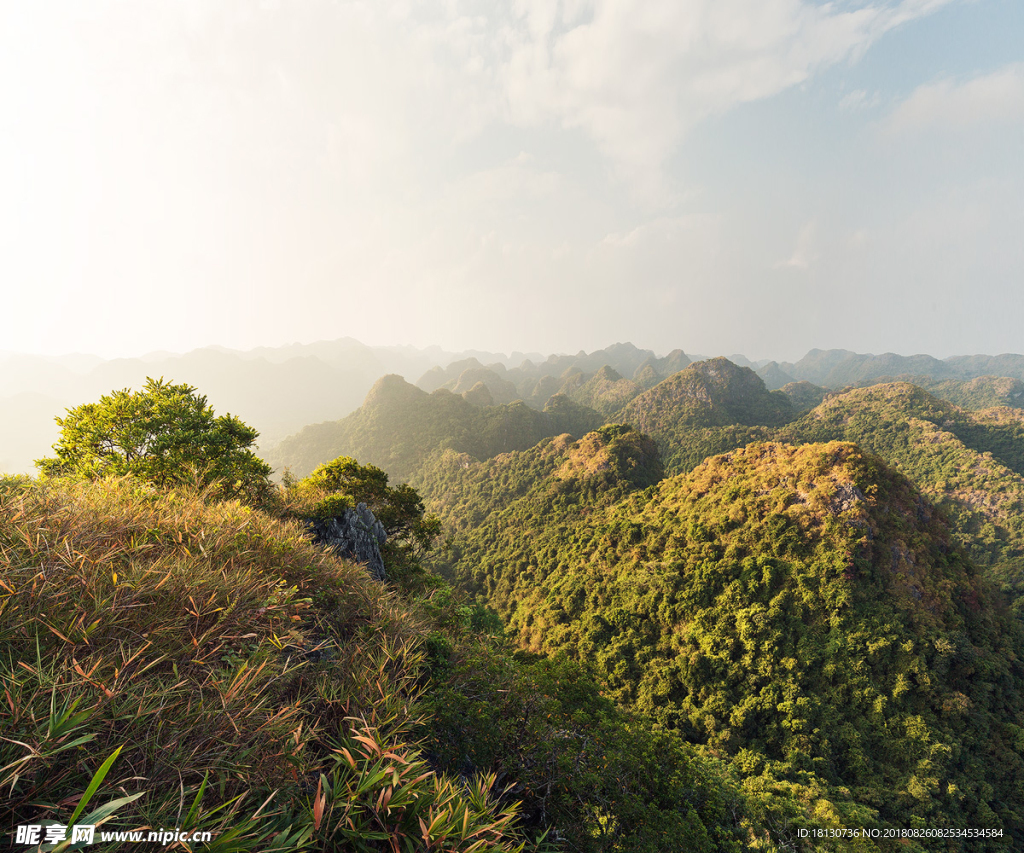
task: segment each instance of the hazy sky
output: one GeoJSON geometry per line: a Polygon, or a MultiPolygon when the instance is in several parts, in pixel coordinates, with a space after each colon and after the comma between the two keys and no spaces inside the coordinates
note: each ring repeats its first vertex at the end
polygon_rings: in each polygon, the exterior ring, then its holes
{"type": "Polygon", "coordinates": [[[218,344],[239,348],[351,336],[372,344],[437,344],[450,349],[573,351],[629,340],[644,348],[796,359],[811,347],[935,354],[1024,352],[1024,3],[1019,0],[708,0],[449,2],[31,1],[0,6],[0,349],[45,353],[81,351],[113,356],[218,344]]]}

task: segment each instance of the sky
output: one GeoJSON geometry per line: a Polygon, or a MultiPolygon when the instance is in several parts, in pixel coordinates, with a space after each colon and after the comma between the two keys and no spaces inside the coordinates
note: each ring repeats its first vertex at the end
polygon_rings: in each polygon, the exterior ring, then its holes
{"type": "Polygon", "coordinates": [[[1024,352],[1024,4],[1017,0],[593,0],[394,2],[199,0],[33,2],[0,6],[0,350],[47,354],[87,352],[110,358],[217,345],[240,349],[351,336],[369,344],[439,345],[450,350],[577,352],[627,340],[648,349],[796,360],[812,347],[936,355],[1024,352]]]}

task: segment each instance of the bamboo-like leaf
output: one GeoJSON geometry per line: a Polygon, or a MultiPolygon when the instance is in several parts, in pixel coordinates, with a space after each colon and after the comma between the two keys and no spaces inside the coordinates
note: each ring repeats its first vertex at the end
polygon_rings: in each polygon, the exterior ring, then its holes
{"type": "Polygon", "coordinates": [[[107,774],[123,748],[123,745],[117,748],[103,763],[93,776],[82,797],[78,805],[68,823],[69,826],[73,825],[86,806],[93,795],[102,783],[107,774]]]}
{"type": "Polygon", "coordinates": [[[374,755],[381,756],[382,750],[375,740],[368,736],[354,735],[353,739],[361,742],[367,745],[374,755]]]}
{"type": "Polygon", "coordinates": [[[337,749],[336,751],[344,755],[348,763],[353,769],[357,769],[357,764],[355,760],[349,751],[344,747],[337,749]]]}
{"type": "Polygon", "coordinates": [[[209,774],[208,771],[205,775],[190,809],[182,825],[188,829],[193,825],[193,821],[198,811],[199,806],[205,791],[208,783],[209,774]]]}
{"type": "Polygon", "coordinates": [[[326,798],[322,790],[324,781],[324,777],[322,773],[319,779],[316,793],[314,797],[313,808],[314,830],[319,830],[322,820],[326,798]]]}

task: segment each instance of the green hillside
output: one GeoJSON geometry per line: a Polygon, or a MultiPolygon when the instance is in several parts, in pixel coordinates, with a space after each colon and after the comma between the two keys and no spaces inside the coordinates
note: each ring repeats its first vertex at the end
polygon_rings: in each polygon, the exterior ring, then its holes
{"type": "Polygon", "coordinates": [[[926,381],[919,383],[932,394],[963,408],[976,410],[1000,407],[1024,408],[1024,383],[1019,379],[1005,377],[983,376],[967,380],[926,381]]]}
{"type": "Polygon", "coordinates": [[[783,440],[798,442],[841,440],[855,442],[864,449],[877,455],[907,476],[951,518],[954,537],[977,564],[984,567],[1019,600],[1024,590],[1024,420],[1019,411],[1010,408],[968,413],[908,383],[890,383],[833,395],[809,413],[778,433],[783,440]]]}
{"type": "Polygon", "coordinates": [[[805,381],[787,383],[779,389],[789,397],[795,411],[801,413],[811,409],[820,404],[828,393],[827,389],[817,386],[805,381]]]}
{"type": "MultiPolygon", "coordinates": [[[[525,647],[548,653],[561,652],[587,665],[614,698],[719,754],[730,755],[749,789],[782,791],[815,801],[841,825],[1002,826],[1024,844],[1020,792],[1024,779],[1022,632],[958,546],[947,523],[903,476],[848,443],[795,447],[765,442],[710,459],[690,473],[649,486],[654,470],[642,435],[605,429],[577,443],[563,437],[477,465],[452,457],[428,478],[437,509],[457,527],[445,569],[450,577],[498,609],[525,647]],[[646,472],[625,480],[617,472],[646,472]]],[[[1005,842],[979,842],[965,850],[1004,849],[1005,842]]]]}
{"type": "Polygon", "coordinates": [[[576,402],[595,410],[604,415],[608,416],[619,410],[641,392],[642,386],[631,380],[624,378],[610,366],[604,366],[594,374],[588,377],[581,373],[567,379],[561,387],[560,392],[567,395],[576,402]]]}
{"type": "Polygon", "coordinates": [[[590,426],[594,417],[578,405],[568,405],[566,401],[555,401],[551,414],[534,410],[520,401],[498,406],[477,406],[462,396],[441,388],[429,394],[393,375],[379,380],[367,396],[362,407],[342,420],[309,426],[278,445],[264,457],[277,469],[289,467],[295,476],[305,476],[318,465],[342,455],[350,456],[385,469],[395,479],[406,481],[414,479],[419,468],[430,454],[441,449],[451,449],[482,460],[507,451],[529,448],[544,438],[581,423],[590,426]]]}
{"type": "Polygon", "coordinates": [[[724,357],[692,364],[638,396],[616,413],[613,421],[630,424],[655,439],[659,446],[668,472],[679,473],[690,469],[709,456],[770,437],[769,427],[782,424],[794,417],[794,407],[789,397],[781,391],[769,392],[764,383],[751,369],[737,366],[724,357]]]}

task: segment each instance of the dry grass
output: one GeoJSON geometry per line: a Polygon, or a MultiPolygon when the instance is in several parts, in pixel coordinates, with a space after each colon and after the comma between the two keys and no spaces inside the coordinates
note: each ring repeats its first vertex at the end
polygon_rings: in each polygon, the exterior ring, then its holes
{"type": "Polygon", "coordinates": [[[353,717],[379,731],[400,730],[411,722],[425,626],[410,604],[370,579],[364,570],[318,550],[303,537],[301,528],[235,502],[216,502],[210,492],[162,492],[130,480],[37,483],[10,479],[0,481],[0,798],[3,825],[66,820],[105,757],[121,749],[96,797],[116,798],[145,792],[121,817],[126,828],[182,826],[187,816],[194,827],[219,830],[226,849],[247,849],[302,848],[315,833],[287,830],[287,820],[309,818],[320,769],[330,764],[331,744],[350,733],[353,717]],[[276,791],[274,804],[257,813],[261,801],[276,791]]]}

